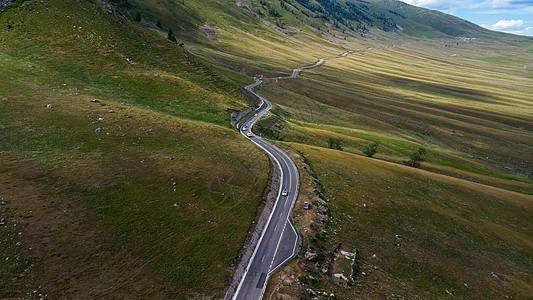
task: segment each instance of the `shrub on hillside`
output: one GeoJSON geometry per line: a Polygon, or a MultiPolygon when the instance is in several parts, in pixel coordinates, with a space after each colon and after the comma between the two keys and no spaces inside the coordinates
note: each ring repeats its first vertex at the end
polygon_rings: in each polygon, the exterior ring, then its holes
{"type": "Polygon", "coordinates": [[[168,34],[168,39],[173,42],[177,42],[176,38],[172,30],[173,29],[169,29],[168,34]]]}
{"type": "Polygon", "coordinates": [[[371,157],[372,158],[377,152],[379,144],[375,143],[367,145],[364,149],[363,152],[367,157],[371,157]]]}
{"type": "Polygon", "coordinates": [[[341,140],[337,138],[334,138],[330,137],[328,142],[328,146],[330,149],[341,150],[342,152],[343,148],[341,142],[341,140]]]}
{"type": "Polygon", "coordinates": [[[425,148],[421,147],[418,150],[411,155],[410,160],[406,161],[404,161],[404,164],[409,166],[417,168],[420,167],[422,161],[424,161],[423,156],[424,155],[428,152],[427,151],[425,148]]]}

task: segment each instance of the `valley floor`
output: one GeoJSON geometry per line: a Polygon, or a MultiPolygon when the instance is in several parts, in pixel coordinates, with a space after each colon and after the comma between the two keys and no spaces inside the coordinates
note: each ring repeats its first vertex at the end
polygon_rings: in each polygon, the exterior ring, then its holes
{"type": "MultiPolygon", "coordinates": [[[[277,81],[263,87],[259,93],[277,104],[275,115],[259,124],[258,133],[280,141],[298,163],[302,177],[301,193],[294,217],[304,239],[303,250],[299,257],[273,279],[267,297],[311,297],[316,293],[334,294],[340,299],[388,297],[428,297],[437,295],[482,298],[500,297],[527,298],[533,295],[530,272],[533,260],[530,216],[533,208],[531,173],[532,142],[531,133],[531,77],[520,67],[523,61],[503,66],[464,62],[484,47],[493,47],[483,41],[464,45],[455,51],[451,59],[436,49],[435,42],[378,49],[327,62],[323,67],[304,72],[302,79],[277,81]],[[422,146],[430,151],[422,170],[402,165],[411,151],[422,146]],[[362,156],[362,152],[369,142],[379,143],[379,154],[373,159],[362,156]],[[337,254],[339,250],[358,253],[355,258],[337,254]],[[303,210],[303,201],[311,203],[311,210],[303,210]],[[332,138],[342,147],[332,150],[332,138]],[[334,274],[343,275],[345,279],[330,280],[334,274]],[[510,84],[516,88],[511,91],[505,91],[510,84]],[[469,68],[468,76],[460,74],[469,68]]],[[[521,49],[516,43],[505,49],[494,48],[494,52],[521,49]]]]}

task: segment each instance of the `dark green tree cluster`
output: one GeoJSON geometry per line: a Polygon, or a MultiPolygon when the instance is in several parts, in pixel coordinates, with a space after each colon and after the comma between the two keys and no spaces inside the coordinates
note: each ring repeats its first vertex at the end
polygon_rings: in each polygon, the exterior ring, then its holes
{"type": "Polygon", "coordinates": [[[335,20],[349,27],[351,21],[372,23],[372,19],[370,17],[369,7],[363,3],[355,2],[338,2],[334,0],[316,0],[317,4],[312,3],[308,0],[296,0],[299,4],[313,12],[318,13],[320,18],[330,21],[335,20]]]}
{"type": "Polygon", "coordinates": [[[140,22],[142,20],[142,16],[140,12],[141,11],[137,11],[135,17],[135,21],[140,22]]]}
{"type": "Polygon", "coordinates": [[[362,152],[368,157],[372,158],[377,152],[379,145],[380,144],[375,143],[367,145],[362,152]]]}
{"type": "Polygon", "coordinates": [[[342,152],[343,148],[341,142],[341,140],[337,138],[334,138],[330,137],[328,142],[328,146],[330,149],[341,150],[342,152]]]}
{"type": "Polygon", "coordinates": [[[280,18],[281,16],[274,8],[270,8],[268,13],[269,13],[270,16],[276,18],[280,18]]]}
{"type": "MultiPolygon", "coordinates": [[[[343,26],[352,30],[357,30],[363,33],[367,32],[367,27],[377,27],[385,31],[392,31],[397,29],[395,18],[406,18],[402,15],[386,8],[383,12],[376,12],[371,8],[372,4],[366,1],[349,1],[327,0],[292,0],[311,12],[311,16],[303,10],[299,10],[309,17],[322,19],[333,24],[336,28],[342,28],[343,26]]],[[[299,9],[297,5],[292,5],[297,9],[299,9]]]]}
{"type": "Polygon", "coordinates": [[[421,162],[424,161],[423,157],[427,152],[426,148],[420,147],[417,151],[413,153],[408,161],[404,161],[404,163],[405,165],[413,167],[418,168],[421,166],[421,162]]]}
{"type": "Polygon", "coordinates": [[[177,42],[177,40],[172,30],[173,29],[169,29],[168,34],[168,39],[173,42],[177,42]]]}

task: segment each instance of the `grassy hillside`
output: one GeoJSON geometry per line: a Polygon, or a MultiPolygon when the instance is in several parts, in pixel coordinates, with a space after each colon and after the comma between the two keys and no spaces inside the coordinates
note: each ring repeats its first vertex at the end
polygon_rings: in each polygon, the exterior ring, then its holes
{"type": "Polygon", "coordinates": [[[235,2],[226,0],[220,1],[203,0],[197,1],[185,1],[171,0],[159,1],[113,0],[117,4],[126,9],[133,15],[140,12],[155,24],[158,20],[169,27],[189,31],[207,22],[225,21],[227,26],[249,29],[251,25],[259,25],[258,19],[261,18],[270,22],[277,27],[290,31],[295,27],[308,33],[318,35],[322,32],[346,34],[352,36],[364,35],[374,30],[402,33],[412,36],[429,37],[460,36],[476,36],[491,37],[504,35],[487,30],[469,22],[446,14],[417,7],[395,0],[378,0],[368,1],[352,0],[344,1],[322,0],[290,0],[262,1],[248,0],[235,2]],[[239,7],[248,9],[248,13],[239,7]]]}
{"type": "Polygon", "coordinates": [[[470,177],[459,171],[500,179],[510,180],[508,188],[526,193],[531,193],[532,124],[530,120],[532,84],[529,70],[522,67],[533,58],[530,54],[517,54],[531,43],[480,40],[460,43],[449,41],[413,44],[353,54],[343,59],[328,61],[324,67],[305,72],[303,79],[288,81],[281,81],[265,85],[260,91],[262,95],[278,104],[278,115],[284,125],[277,128],[268,125],[262,126],[275,131],[279,139],[326,147],[330,138],[340,139],[345,151],[362,154],[362,150],[371,142],[380,144],[378,157],[397,162],[404,160],[420,146],[428,149],[427,168],[439,172],[465,177],[470,177]],[[505,63],[488,63],[483,60],[487,54],[486,49],[490,49],[490,57],[502,59],[505,63]]]}
{"type": "Polygon", "coordinates": [[[533,197],[497,188],[334,150],[292,143],[287,145],[300,153],[293,152],[302,173],[303,180],[300,197],[311,203],[311,210],[304,211],[301,204],[296,206],[295,219],[304,239],[302,255],[275,276],[268,293],[274,298],[290,297],[306,299],[313,298],[306,289],[311,289],[317,293],[333,293],[338,299],[415,298],[445,298],[453,295],[459,298],[507,298],[524,299],[532,297],[531,270],[533,259],[531,229],[531,217],[533,206],[533,197]],[[359,253],[354,263],[341,254],[332,262],[334,250],[339,246],[342,251],[359,253]],[[344,274],[349,280],[337,279],[331,281],[332,273],[344,274]]]}
{"type": "Polygon", "coordinates": [[[200,61],[184,49],[140,25],[125,18],[108,6],[85,1],[63,1],[27,2],[0,14],[0,155],[1,240],[0,265],[0,298],[34,298],[41,294],[51,298],[182,298],[224,295],[234,263],[255,214],[268,178],[268,160],[262,152],[229,128],[228,109],[241,109],[247,105],[236,84],[200,61]]]}
{"type": "Polygon", "coordinates": [[[532,104],[531,49],[533,45],[529,39],[463,40],[414,43],[374,49],[327,62],[323,67],[306,71],[299,80],[273,81],[261,87],[259,93],[276,104],[273,110],[275,114],[255,127],[256,132],[278,141],[288,149],[299,163],[303,183],[294,218],[305,242],[299,258],[277,274],[270,285],[268,295],[274,298],[292,297],[313,298],[308,290],[336,295],[339,299],[401,297],[429,297],[492,298],[496,297],[529,298],[533,295],[530,271],[533,265],[531,226],[532,192],[532,104]],[[428,150],[421,170],[402,165],[420,146],[428,150]],[[365,158],[362,151],[372,143],[379,143],[376,159],[365,158]],[[359,252],[355,262],[340,253],[334,257],[336,248],[349,252],[359,252]],[[309,212],[302,209],[304,200],[312,204],[309,212]],[[348,280],[332,279],[333,274],[343,274],[348,280]]]}
{"type": "Polygon", "coordinates": [[[282,1],[184,0],[112,0],[113,5],[98,1],[52,0],[45,2],[19,1],[0,15],[0,198],[0,271],[0,298],[30,298],[45,294],[50,298],[219,298],[223,295],[267,183],[269,166],[267,156],[229,127],[229,113],[250,106],[239,90],[253,76],[285,74],[320,57],[342,54],[346,49],[366,50],[306,72],[301,79],[268,83],[258,91],[275,104],[273,114],[254,129],[289,150],[299,164],[303,183],[295,217],[304,241],[302,256],[276,275],[268,296],[308,297],[307,288],[335,293],[339,298],[426,297],[456,295],[464,298],[531,297],[532,241],[531,233],[532,185],[532,40],[494,33],[453,17],[391,1],[286,0],[282,1]],[[421,146],[429,150],[420,169],[408,168],[401,163],[421,146]],[[353,267],[346,258],[330,261],[338,244],[343,251],[361,250],[353,267]],[[379,143],[376,159],[363,158],[362,153],[369,143],[379,143]],[[337,271],[348,277],[355,276],[347,282],[329,280],[337,271]],[[169,28],[178,36],[177,44],[166,39],[169,28]],[[301,211],[302,201],[312,202],[311,211],[301,211]],[[463,36],[479,38],[472,40],[458,40],[463,36]]]}
{"type": "Polygon", "coordinates": [[[392,0],[375,0],[371,2],[374,11],[378,10],[382,14],[392,18],[402,33],[409,35],[420,37],[438,38],[447,37],[493,37],[506,36],[506,34],[490,31],[472,23],[462,19],[436,11],[422,8],[410,5],[403,2],[392,0]]]}
{"type": "Polygon", "coordinates": [[[358,49],[383,43],[398,43],[426,37],[432,38],[467,37],[500,37],[509,35],[489,31],[476,25],[449,15],[416,7],[397,1],[335,1],[325,0],[235,1],[231,0],[213,1],[209,0],[189,1],[167,0],[163,1],[115,0],[131,18],[139,14],[161,35],[165,35],[168,29],[172,29],[185,47],[210,62],[235,72],[235,77],[239,78],[238,74],[254,75],[287,73],[290,69],[313,61],[316,57],[335,55],[346,49],[358,49]],[[155,28],[157,24],[161,24],[160,28],[155,28]]]}

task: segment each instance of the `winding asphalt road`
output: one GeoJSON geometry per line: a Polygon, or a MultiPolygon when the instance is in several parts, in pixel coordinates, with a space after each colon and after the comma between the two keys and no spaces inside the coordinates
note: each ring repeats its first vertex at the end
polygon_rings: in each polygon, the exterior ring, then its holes
{"type": "Polygon", "coordinates": [[[294,256],[298,252],[299,237],[289,218],[292,209],[297,198],[299,183],[299,176],[298,171],[294,163],[286,153],[262,139],[252,133],[251,129],[254,124],[273,107],[270,103],[252,90],[266,80],[273,80],[297,78],[302,70],[318,67],[329,59],[344,57],[351,53],[360,51],[348,51],[338,56],[320,58],[315,64],[295,69],[290,77],[256,78],[254,83],[245,88],[262,101],[260,107],[242,120],[239,124],[239,131],[246,137],[265,151],[277,164],[281,171],[280,189],[272,212],[254,251],[243,276],[232,299],[237,300],[250,300],[261,299],[265,290],[267,282],[271,274],[294,256]]]}
{"type": "Polygon", "coordinates": [[[299,236],[290,221],[289,216],[297,197],[299,184],[299,176],[297,168],[291,158],[283,151],[253,134],[251,128],[255,122],[270,110],[272,106],[269,102],[251,90],[263,81],[256,78],[256,82],[245,88],[263,101],[261,106],[239,124],[239,129],[242,134],[269,154],[281,170],[280,189],[273,210],[247,267],[245,273],[238,286],[233,299],[261,299],[268,279],[273,272],[296,254],[299,241],[299,236]]]}

